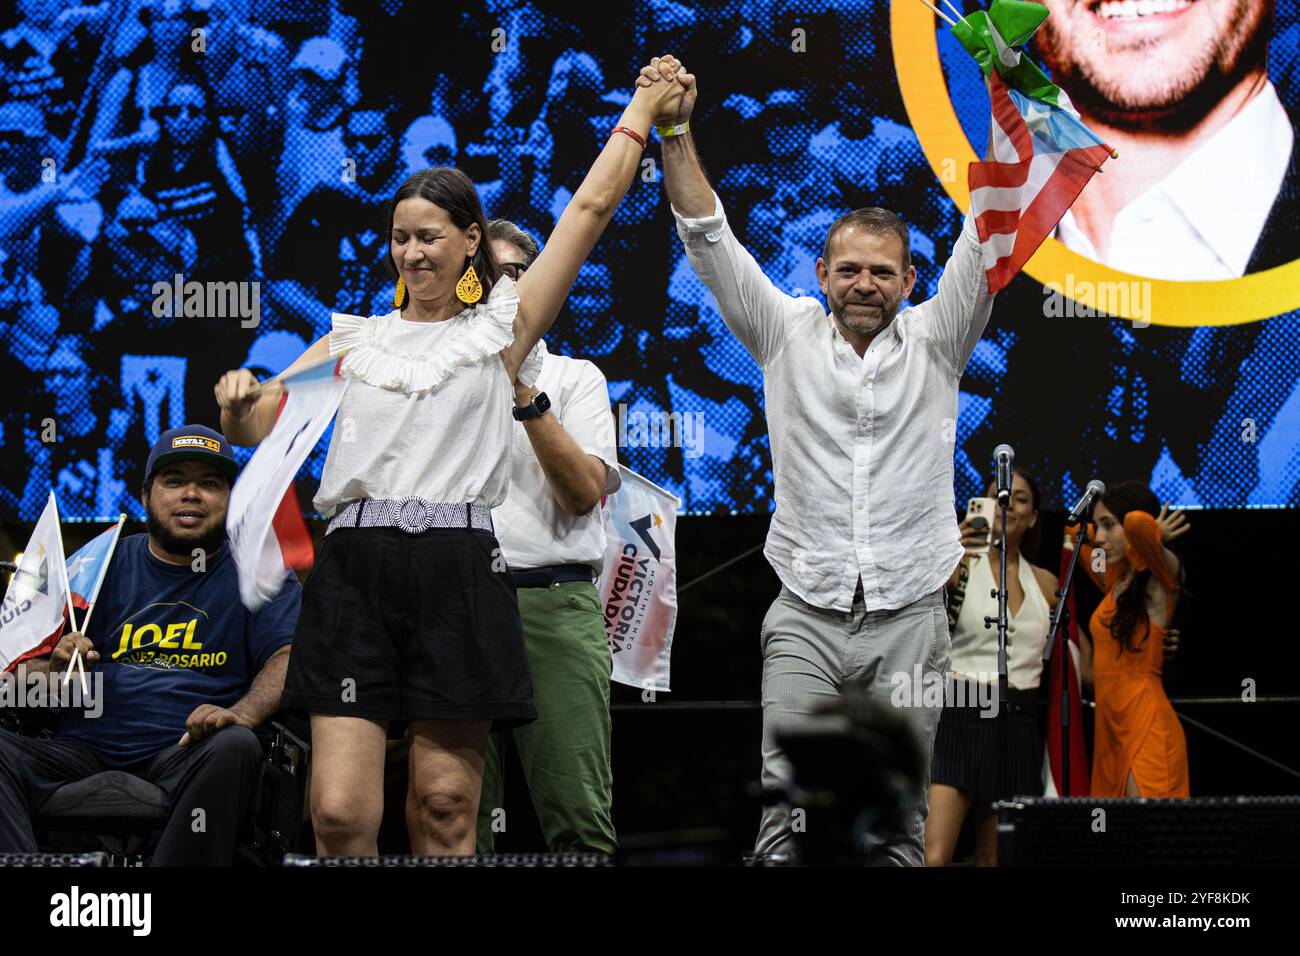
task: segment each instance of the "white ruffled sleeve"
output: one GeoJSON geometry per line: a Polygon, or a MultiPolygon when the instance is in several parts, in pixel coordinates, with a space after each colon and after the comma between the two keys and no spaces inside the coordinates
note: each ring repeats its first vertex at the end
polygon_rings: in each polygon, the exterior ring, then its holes
{"type": "Polygon", "coordinates": [[[355,316],[335,313],[330,342],[331,354],[348,349],[340,370],[345,374],[381,388],[409,393],[419,393],[437,388],[458,369],[495,356],[514,341],[514,327],[519,301],[515,283],[508,277],[502,277],[494,286],[488,299],[448,320],[455,325],[434,351],[424,354],[413,354],[388,348],[376,337],[381,319],[361,319],[355,316]]]}
{"type": "Polygon", "coordinates": [[[373,338],[377,325],[377,319],[341,313],[332,313],[332,324],[329,339],[329,355],[334,357],[346,350],[350,350],[373,338]]]}

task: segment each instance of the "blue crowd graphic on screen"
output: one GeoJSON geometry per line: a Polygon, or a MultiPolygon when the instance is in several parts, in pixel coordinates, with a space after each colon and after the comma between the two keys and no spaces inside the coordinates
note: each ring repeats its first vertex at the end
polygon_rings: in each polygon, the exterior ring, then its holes
{"type": "MultiPolygon", "coordinates": [[[[907,119],[895,75],[888,2],[560,3],[535,0],[436,5],[389,0],[276,3],[116,0],[84,5],[26,0],[3,14],[0,61],[0,518],[34,521],[52,486],[68,519],[140,518],[141,464],[160,433],[185,422],[220,423],[212,386],[230,368],[273,376],[329,329],[331,313],[384,314],[392,309],[393,281],[385,274],[387,201],[407,175],[430,166],[455,165],[475,180],[488,217],[511,219],[543,243],[626,104],[636,71],[650,54],[672,51],[699,77],[701,96],[691,127],[736,234],[782,292],[823,301],[814,268],[830,223],[846,210],[874,204],[897,211],[910,226],[916,304],[933,294],[962,222],[907,119]]],[[[1114,317],[1045,314],[1042,285],[1022,275],[1002,295],[965,372],[953,429],[956,501],[984,493],[993,446],[1007,440],[1040,479],[1048,505],[1061,506],[1091,478],[1144,480],[1161,498],[1193,508],[1300,505],[1300,313],[1246,323],[1139,327],[1114,317]]],[[[629,193],[578,277],[548,340],[549,351],[593,360],[607,377],[622,461],[683,500],[684,514],[768,513],[774,488],[761,371],[731,334],[677,240],[654,143],[629,193]]],[[[937,31],[948,96],[977,154],[986,144],[989,102],[977,68],[944,28],[937,31]]],[[[1300,105],[1300,0],[1280,0],[1272,16],[1268,76],[1293,123],[1300,105]]],[[[310,501],[323,464],[328,431],[300,478],[301,501],[310,501]]]]}

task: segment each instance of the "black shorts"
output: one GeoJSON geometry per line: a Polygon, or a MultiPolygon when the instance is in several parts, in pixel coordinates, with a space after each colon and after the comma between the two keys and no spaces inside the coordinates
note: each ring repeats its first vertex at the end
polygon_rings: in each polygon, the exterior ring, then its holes
{"type": "Polygon", "coordinates": [[[413,535],[392,527],[339,528],[326,536],[305,588],[281,704],[311,714],[334,714],[389,721],[434,720],[491,720],[495,731],[520,725],[537,718],[514,586],[493,534],[482,530],[437,528],[413,535]]]}

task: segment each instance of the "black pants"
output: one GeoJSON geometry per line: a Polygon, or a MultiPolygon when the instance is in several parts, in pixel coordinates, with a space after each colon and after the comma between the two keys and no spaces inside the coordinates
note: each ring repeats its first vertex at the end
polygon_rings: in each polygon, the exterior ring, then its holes
{"type": "Polygon", "coordinates": [[[120,768],[110,767],[83,741],[29,738],[0,729],[0,852],[38,853],[31,816],[61,786],[110,769],[122,769],[159,787],[170,802],[170,815],[151,862],[156,866],[232,866],[236,842],[248,809],[262,757],[262,748],[255,734],[245,727],[231,726],[186,747],[172,746],[137,764],[120,768]],[[197,808],[203,810],[204,828],[194,833],[197,808]]]}

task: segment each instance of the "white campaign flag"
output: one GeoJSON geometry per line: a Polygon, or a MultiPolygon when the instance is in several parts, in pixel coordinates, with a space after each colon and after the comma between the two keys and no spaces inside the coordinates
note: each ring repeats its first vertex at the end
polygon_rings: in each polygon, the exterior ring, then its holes
{"type": "Polygon", "coordinates": [[[670,653],[677,612],[676,589],[675,522],[679,499],[621,465],[621,489],[608,497],[602,512],[607,541],[603,573],[599,582],[603,611],[613,662],[611,680],[644,689],[669,691],[670,653]]]}
{"type": "Polygon", "coordinates": [[[0,610],[0,672],[7,670],[14,662],[38,649],[43,652],[53,645],[63,630],[65,614],[69,608],[69,591],[56,501],[52,491],[7,588],[0,610]]]}
{"type": "Polygon", "coordinates": [[[231,493],[227,517],[227,528],[238,573],[241,601],[248,610],[256,610],[276,596],[290,572],[311,567],[313,547],[293,487],[294,478],[336,412],[349,382],[338,374],[338,358],[332,358],[279,381],[285,392],[275,425],[244,468],[231,493]]]}

